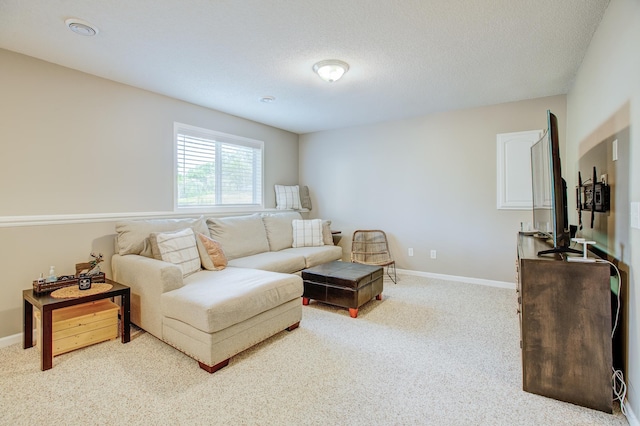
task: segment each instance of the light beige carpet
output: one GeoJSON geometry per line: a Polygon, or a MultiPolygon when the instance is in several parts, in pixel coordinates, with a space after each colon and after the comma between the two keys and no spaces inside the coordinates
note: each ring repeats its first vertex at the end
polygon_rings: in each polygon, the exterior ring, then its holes
{"type": "Polygon", "coordinates": [[[510,290],[402,275],[397,285],[386,281],[383,301],[372,301],[362,308],[357,319],[350,318],[347,310],[314,303],[305,307],[300,328],[291,332],[285,331],[233,358],[227,367],[212,375],[200,369],[196,362],[144,332],[134,328],[131,342],[124,345],[115,340],[55,357],[53,369],[42,373],[37,348],[25,350],[18,344],[0,350],[0,423],[11,425],[51,424],[70,425],[181,424],[374,425],[627,425],[623,414],[610,415],[522,391],[516,294],[510,290]]]}

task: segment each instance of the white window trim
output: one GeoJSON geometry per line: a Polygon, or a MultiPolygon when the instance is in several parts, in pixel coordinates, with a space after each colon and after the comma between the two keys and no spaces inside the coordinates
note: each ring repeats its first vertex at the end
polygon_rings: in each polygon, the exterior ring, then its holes
{"type": "Polygon", "coordinates": [[[264,211],[265,191],[264,142],[259,140],[244,137],[225,133],[178,122],[174,122],[173,143],[173,211],[177,213],[206,213],[217,212],[221,213],[230,212],[228,213],[241,211],[244,212],[264,211]],[[236,205],[213,206],[201,207],[197,206],[191,207],[178,207],[178,175],[177,136],[180,131],[184,131],[196,133],[200,133],[204,136],[213,138],[217,141],[225,142],[252,147],[259,147],[261,152],[261,203],[249,205],[242,204],[236,205]]]}

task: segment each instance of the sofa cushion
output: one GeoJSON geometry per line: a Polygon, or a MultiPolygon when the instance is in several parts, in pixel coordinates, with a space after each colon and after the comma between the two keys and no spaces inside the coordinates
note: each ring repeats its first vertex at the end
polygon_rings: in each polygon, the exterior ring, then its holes
{"type": "Polygon", "coordinates": [[[305,268],[309,268],[321,264],[340,259],[342,258],[342,247],[333,245],[331,246],[309,247],[305,247],[286,249],[279,253],[289,253],[301,255],[305,257],[305,268]]]}
{"type": "Polygon", "coordinates": [[[293,237],[292,220],[302,220],[301,214],[297,212],[283,212],[281,213],[266,213],[261,216],[263,220],[271,252],[272,251],[277,251],[292,247],[293,241],[293,237]]]}
{"type": "Polygon", "coordinates": [[[157,249],[160,256],[163,261],[178,265],[182,271],[183,277],[186,277],[201,269],[201,263],[197,248],[194,233],[190,227],[180,231],[154,234],[154,239],[157,240],[157,249]]]}
{"type": "Polygon", "coordinates": [[[222,270],[227,266],[228,262],[223,250],[219,243],[208,236],[201,233],[196,234],[196,241],[202,267],[208,270],[222,270]]]}
{"type": "Polygon", "coordinates": [[[276,209],[290,209],[299,210],[301,206],[299,191],[299,185],[290,186],[280,185],[275,185],[276,205],[276,209]]]}
{"type": "Polygon", "coordinates": [[[324,245],[322,231],[322,219],[313,219],[311,220],[293,220],[292,223],[293,240],[292,247],[315,247],[324,245]]]}
{"type": "Polygon", "coordinates": [[[228,217],[220,218],[208,218],[206,222],[209,229],[210,237],[220,243],[228,260],[232,260],[237,258],[265,252],[269,250],[269,245],[264,225],[260,213],[247,216],[228,217]]]}
{"type": "Polygon", "coordinates": [[[185,278],[185,286],[161,295],[161,309],[164,316],[184,322],[206,333],[213,333],[253,317],[289,301],[301,297],[303,292],[303,284],[300,276],[243,268],[228,267],[224,270],[215,272],[203,270],[185,278]]]}
{"type": "Polygon", "coordinates": [[[156,219],[130,220],[118,221],[115,226],[116,230],[116,252],[121,255],[132,254],[144,254],[149,257],[151,253],[148,237],[153,232],[168,232],[181,230],[187,228],[191,228],[196,232],[208,234],[208,228],[202,216],[198,218],[172,219],[156,219]]]}
{"type": "Polygon", "coordinates": [[[301,270],[306,267],[306,261],[304,257],[301,253],[279,251],[277,252],[266,252],[258,254],[235,259],[229,262],[229,266],[257,269],[275,272],[288,273],[293,273],[301,270]]]}

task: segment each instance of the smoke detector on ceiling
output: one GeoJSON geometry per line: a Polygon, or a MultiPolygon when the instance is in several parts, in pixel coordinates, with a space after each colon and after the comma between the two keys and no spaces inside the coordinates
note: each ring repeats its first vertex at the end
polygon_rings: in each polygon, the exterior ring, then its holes
{"type": "Polygon", "coordinates": [[[87,22],[83,20],[75,18],[70,18],[66,20],[65,19],[65,23],[70,30],[77,34],[85,36],[93,36],[99,33],[98,28],[87,22]]]}

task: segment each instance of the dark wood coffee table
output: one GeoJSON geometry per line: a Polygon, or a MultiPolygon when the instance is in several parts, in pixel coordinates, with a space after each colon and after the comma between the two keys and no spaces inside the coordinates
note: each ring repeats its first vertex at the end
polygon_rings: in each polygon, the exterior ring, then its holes
{"type": "Polygon", "coordinates": [[[41,330],[41,370],[51,369],[53,365],[53,311],[58,309],[112,297],[121,296],[120,311],[120,332],[122,344],[130,341],[130,288],[114,281],[106,279],[106,283],[112,284],[112,289],[102,293],[72,298],[59,299],[52,297],[50,293],[40,294],[34,294],[33,289],[23,290],[24,313],[23,322],[23,349],[33,347],[33,308],[35,307],[40,310],[42,323],[41,330]]]}
{"type": "Polygon", "coordinates": [[[383,288],[383,267],[338,261],[334,261],[303,270],[302,275],[304,284],[303,305],[308,305],[311,299],[321,302],[347,308],[352,318],[357,317],[359,307],[374,298],[381,301],[383,288]]]}

